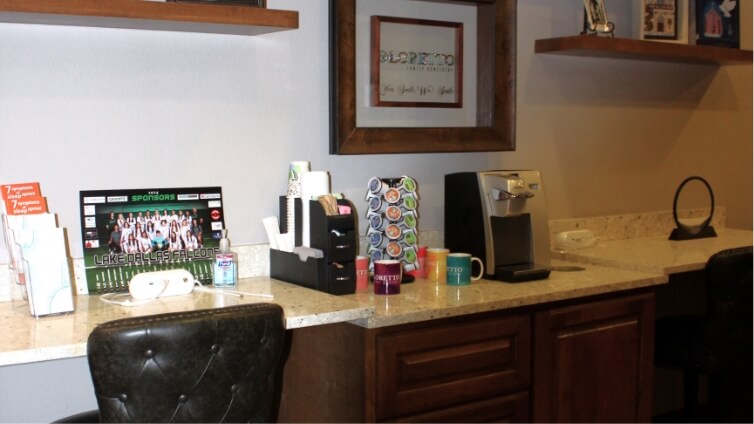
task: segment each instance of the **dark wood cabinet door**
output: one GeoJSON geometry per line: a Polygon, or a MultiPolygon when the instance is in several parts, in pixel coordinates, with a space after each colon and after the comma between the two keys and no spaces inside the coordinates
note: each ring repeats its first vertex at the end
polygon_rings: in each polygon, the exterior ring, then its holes
{"type": "Polygon", "coordinates": [[[534,324],[534,361],[532,418],[534,422],[649,422],[651,415],[651,402],[654,320],[654,294],[648,293],[633,296],[557,308],[536,313],[534,324]]]}

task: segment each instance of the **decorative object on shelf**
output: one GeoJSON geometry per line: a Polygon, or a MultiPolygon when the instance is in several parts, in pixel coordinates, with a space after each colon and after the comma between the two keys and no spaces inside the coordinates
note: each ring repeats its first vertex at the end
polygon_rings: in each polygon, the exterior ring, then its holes
{"type": "Polygon", "coordinates": [[[247,6],[262,7],[266,7],[266,0],[165,0],[169,2],[194,3],[213,4],[224,5],[247,6]]]}
{"type": "Polygon", "coordinates": [[[605,7],[604,0],[584,0],[584,11],[585,15],[584,24],[584,30],[582,34],[595,35],[606,34],[612,38],[615,26],[614,23],[609,21],[605,7]]]}
{"type": "Polygon", "coordinates": [[[670,240],[689,240],[703,238],[716,237],[717,235],[710,223],[714,214],[714,195],[711,187],[707,181],[703,178],[698,176],[692,176],[685,179],[679,186],[675,193],[673,207],[673,215],[677,228],[673,229],[669,237],[670,240]],[[704,184],[709,194],[710,208],[709,216],[699,219],[698,223],[691,224],[689,223],[682,223],[678,216],[678,200],[683,189],[688,183],[694,181],[699,181],[704,184]]]}
{"type": "Polygon", "coordinates": [[[702,45],[711,45],[735,48],[739,48],[740,41],[739,18],[739,9],[737,0],[696,0],[696,7],[695,11],[696,21],[696,43],[702,45]]]}
{"type": "MultiPolygon", "coordinates": [[[[330,153],[341,155],[351,154],[509,151],[515,148],[516,2],[508,0],[462,0],[456,1],[434,0],[422,2],[398,0],[387,2],[344,0],[330,0],[330,116],[331,122],[330,153]],[[447,21],[442,16],[452,16],[452,21],[463,23],[464,38],[456,44],[462,51],[463,91],[454,80],[456,93],[462,100],[458,107],[419,107],[409,104],[398,107],[384,107],[372,104],[370,90],[373,60],[370,45],[371,16],[424,20],[447,21]]],[[[400,25],[412,32],[423,31],[424,25],[400,25]]],[[[394,48],[398,55],[404,51],[410,56],[410,51],[405,42],[399,48],[394,48]]],[[[443,49],[456,47],[443,41],[443,49]]]]}
{"type": "Polygon", "coordinates": [[[688,10],[689,0],[638,0],[635,6],[633,34],[636,39],[688,44],[689,16],[688,10]]]}
{"type": "Polygon", "coordinates": [[[370,179],[366,196],[368,207],[366,215],[368,222],[368,228],[366,234],[369,241],[367,252],[371,260],[370,268],[374,269],[374,262],[383,259],[394,259],[400,261],[406,273],[415,271],[419,265],[418,256],[418,196],[416,183],[413,178],[406,176],[398,178],[382,178],[374,177],[370,179]]]}

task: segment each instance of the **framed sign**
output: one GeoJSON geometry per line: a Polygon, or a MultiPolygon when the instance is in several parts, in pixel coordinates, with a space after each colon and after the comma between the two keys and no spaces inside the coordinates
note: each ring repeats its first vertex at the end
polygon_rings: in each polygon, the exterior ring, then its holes
{"type": "Polygon", "coordinates": [[[684,44],[688,43],[689,17],[688,0],[639,0],[635,7],[633,35],[638,39],[667,42],[684,44]]]}
{"type": "Polygon", "coordinates": [[[644,38],[647,39],[667,39],[674,40],[678,38],[678,4],[677,0],[641,0],[644,17],[642,21],[644,38]]]}
{"type": "MultiPolygon", "coordinates": [[[[504,151],[515,150],[516,0],[462,0],[450,2],[442,0],[419,1],[401,0],[382,2],[355,0],[330,0],[330,153],[342,155],[355,154],[504,151]],[[443,49],[443,65],[449,65],[448,55],[459,55],[461,66],[453,78],[430,84],[451,87],[457,98],[427,101],[415,93],[404,100],[375,96],[375,87],[401,74],[387,69],[375,69],[371,42],[384,44],[395,41],[384,38],[386,25],[390,27],[388,35],[397,35],[396,30],[402,31],[414,46],[424,46],[419,34],[427,31],[431,36],[428,46],[443,49]],[[400,122],[372,119],[370,114],[392,112],[400,122]],[[380,38],[372,38],[375,22],[379,22],[380,38]],[[462,114],[460,118],[445,119],[446,115],[462,114]],[[366,110],[369,119],[361,119],[361,110],[366,110]],[[459,15],[472,16],[470,20],[457,19],[459,15]],[[460,27],[445,26],[463,21],[460,27]],[[399,22],[388,22],[394,18],[407,19],[399,22]],[[436,21],[431,26],[422,21],[436,21]],[[367,66],[362,66],[363,55],[367,66]]],[[[411,61],[410,47],[394,49],[392,60],[402,61],[400,53],[404,51],[406,62],[411,61]]],[[[426,80],[422,77],[414,77],[414,85],[426,80]]],[[[391,60],[387,50],[383,60],[391,60]]]]}
{"type": "Polygon", "coordinates": [[[81,225],[86,280],[89,294],[109,292],[126,291],[130,280],[138,273],[173,269],[185,269],[192,273],[197,281],[204,283],[212,283],[212,266],[224,226],[224,220],[221,187],[198,187],[194,188],[165,188],[80,191],[81,225]]]}
{"type": "Polygon", "coordinates": [[[462,108],[463,78],[463,23],[379,16],[371,16],[371,102],[372,106],[395,107],[439,107],[462,108]]]}
{"type": "Polygon", "coordinates": [[[696,8],[696,38],[697,44],[704,45],[713,45],[725,47],[739,48],[740,43],[739,22],[739,11],[738,2],[730,0],[698,0],[695,2],[696,8]]]}

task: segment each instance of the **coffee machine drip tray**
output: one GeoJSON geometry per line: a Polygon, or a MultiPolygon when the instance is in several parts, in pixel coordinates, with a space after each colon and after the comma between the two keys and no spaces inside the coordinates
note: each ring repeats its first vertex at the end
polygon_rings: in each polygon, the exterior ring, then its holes
{"type": "Polygon", "coordinates": [[[550,268],[537,265],[538,264],[520,264],[518,265],[499,266],[495,268],[494,279],[507,282],[523,282],[549,278],[550,268]]]}

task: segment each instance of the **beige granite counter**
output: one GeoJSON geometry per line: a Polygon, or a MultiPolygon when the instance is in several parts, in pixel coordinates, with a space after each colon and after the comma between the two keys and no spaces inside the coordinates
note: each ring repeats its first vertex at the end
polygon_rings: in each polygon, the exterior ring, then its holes
{"type": "MultiPolygon", "coordinates": [[[[549,279],[520,283],[509,283],[497,281],[481,280],[475,281],[469,286],[456,287],[425,280],[418,280],[413,283],[401,285],[401,295],[375,295],[370,291],[342,296],[343,298],[353,300],[363,307],[374,307],[374,316],[353,321],[354,324],[369,328],[373,328],[517,307],[608,293],[662,284],[667,282],[667,277],[659,274],[615,269],[585,264],[582,271],[552,271],[549,279]]],[[[575,264],[556,260],[552,262],[555,268],[571,266],[575,264]]]]}
{"type": "Polygon", "coordinates": [[[198,292],[185,296],[160,298],[141,306],[127,307],[109,304],[100,301],[100,296],[75,296],[75,313],[37,318],[30,316],[27,301],[0,302],[0,326],[2,333],[0,340],[0,366],[74,357],[86,355],[86,340],[92,329],[99,323],[127,317],[228,306],[246,303],[275,302],[284,308],[286,329],[291,329],[368,318],[374,313],[371,307],[358,304],[342,297],[333,296],[268,278],[241,279],[237,289],[246,292],[272,294],[274,299],[246,296],[242,299],[232,296],[198,292]]]}
{"type": "Polygon", "coordinates": [[[666,275],[683,272],[703,269],[709,257],[721,250],[752,245],[753,239],[753,231],[724,228],[716,228],[717,237],[693,240],[675,241],[668,240],[668,235],[632,238],[620,240],[599,241],[595,246],[587,248],[565,252],[553,251],[553,257],[575,262],[599,265],[623,269],[665,274],[666,275]]]}

